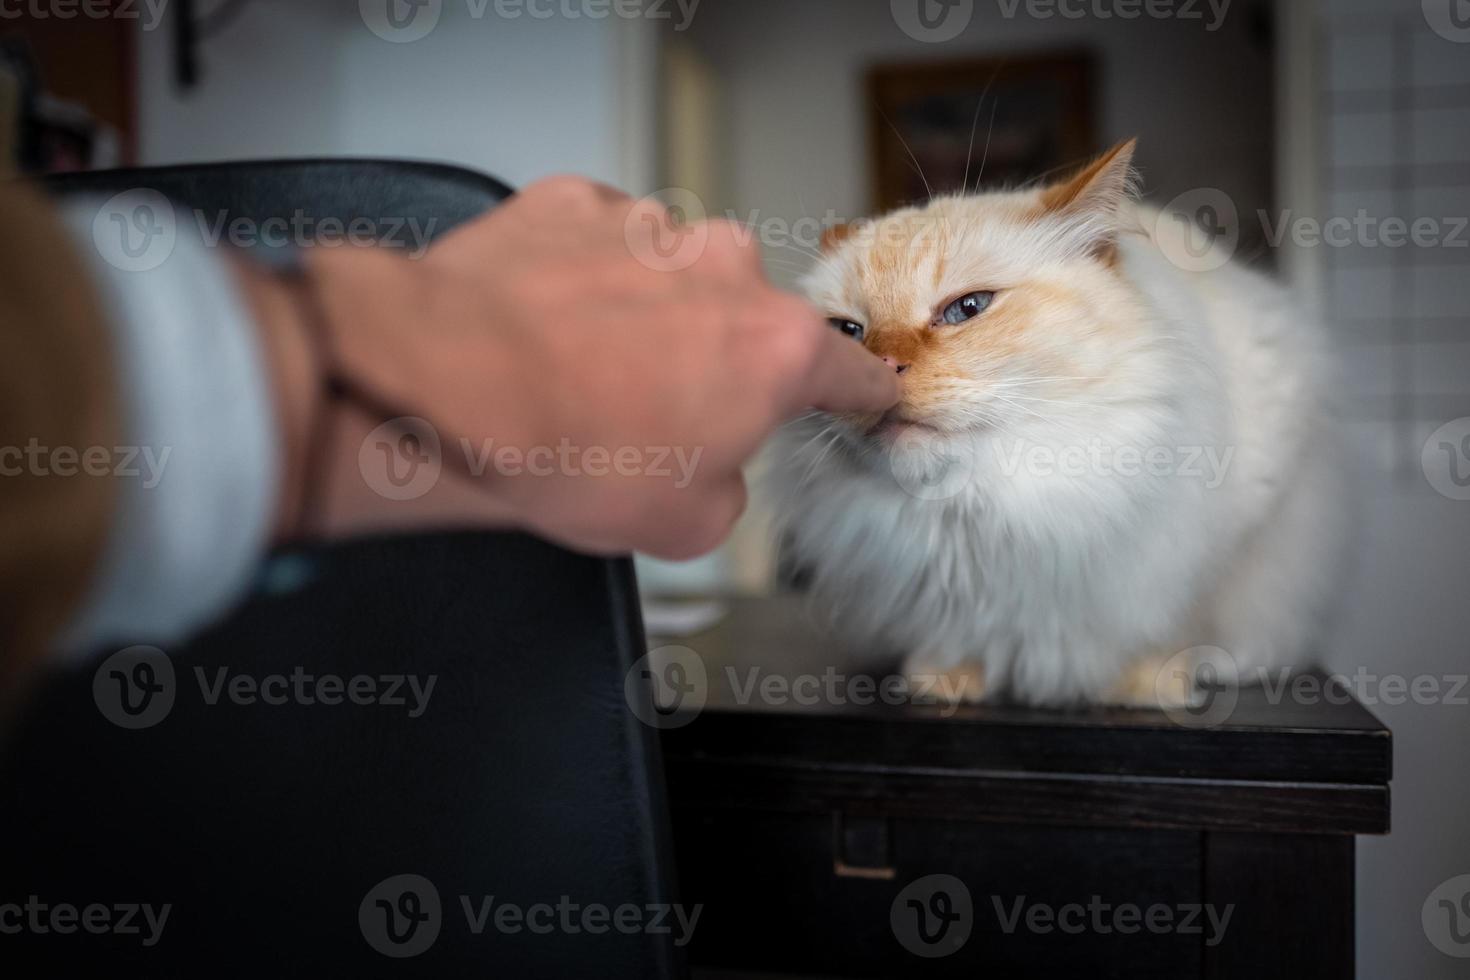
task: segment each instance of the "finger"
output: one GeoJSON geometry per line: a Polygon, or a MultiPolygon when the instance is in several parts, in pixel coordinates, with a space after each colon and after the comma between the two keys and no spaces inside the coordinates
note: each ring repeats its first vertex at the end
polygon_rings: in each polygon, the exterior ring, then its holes
{"type": "Polygon", "coordinates": [[[525,187],[521,193],[522,197],[531,196],[543,196],[559,198],[569,202],[604,203],[619,203],[631,201],[631,196],[612,186],[598,181],[575,175],[560,174],[540,179],[525,187]]]}
{"type": "Polygon", "coordinates": [[[754,229],[748,225],[726,219],[710,219],[703,222],[704,232],[708,238],[706,253],[712,260],[711,264],[723,268],[743,283],[743,288],[754,288],[749,285],[750,277],[763,286],[766,281],[760,248],[756,240],[754,229]]]}
{"type": "Polygon", "coordinates": [[[726,540],[748,503],[748,490],[742,475],[737,471],[732,475],[709,486],[689,487],[685,492],[698,494],[699,500],[684,515],[682,520],[677,515],[662,521],[638,549],[654,556],[669,560],[687,560],[707,554],[726,540]]]}
{"type": "Polygon", "coordinates": [[[881,412],[893,406],[901,397],[902,387],[896,372],[860,344],[830,328],[820,326],[821,338],[803,383],[797,388],[795,402],[787,406],[790,414],[811,409],[833,412],[881,412]]]}

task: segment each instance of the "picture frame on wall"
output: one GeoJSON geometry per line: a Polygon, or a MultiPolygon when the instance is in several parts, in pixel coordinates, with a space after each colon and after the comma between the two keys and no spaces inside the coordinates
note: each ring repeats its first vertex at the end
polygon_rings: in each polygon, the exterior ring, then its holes
{"type": "Polygon", "coordinates": [[[973,59],[957,62],[878,66],[867,75],[873,208],[882,211],[925,200],[932,195],[982,187],[1015,186],[1080,163],[1099,150],[1095,107],[1099,103],[1095,62],[1087,52],[1073,51],[1019,58],[973,59]]]}

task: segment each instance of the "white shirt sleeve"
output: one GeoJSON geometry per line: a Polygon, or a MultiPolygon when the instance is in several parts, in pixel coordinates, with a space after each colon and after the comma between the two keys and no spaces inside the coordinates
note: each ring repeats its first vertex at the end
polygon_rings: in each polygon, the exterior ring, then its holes
{"type": "Polygon", "coordinates": [[[132,467],[119,466],[116,510],[110,537],[90,589],[59,645],[64,656],[83,655],[109,643],[146,641],[161,644],[180,641],[221,615],[247,592],[268,546],[281,474],[271,382],[253,321],[219,250],[210,248],[181,221],[165,259],[142,271],[105,244],[107,212],[101,202],[69,206],[63,216],[92,271],[103,309],[108,314],[122,413],[120,463],[133,452],[132,467]]]}

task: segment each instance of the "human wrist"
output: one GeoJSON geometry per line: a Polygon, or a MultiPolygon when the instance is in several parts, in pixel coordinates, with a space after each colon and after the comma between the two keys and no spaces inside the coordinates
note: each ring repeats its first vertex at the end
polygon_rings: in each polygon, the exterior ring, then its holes
{"type": "Polygon", "coordinates": [[[287,278],[238,256],[233,263],[235,276],[253,316],[270,379],[274,402],[280,478],[272,526],[272,540],[282,541],[300,532],[304,505],[309,492],[306,482],[310,472],[311,432],[317,417],[324,409],[320,366],[307,333],[309,326],[305,321],[307,314],[287,278]]]}
{"type": "MultiPolygon", "coordinates": [[[[321,439],[307,429],[307,451],[327,456],[302,465],[305,478],[323,483],[304,490],[318,524],[312,532],[331,534],[450,525],[525,526],[526,488],[483,463],[486,447],[516,445],[529,440],[521,355],[489,324],[457,307],[444,308],[444,300],[464,294],[464,282],[376,248],[313,251],[302,256],[299,277],[308,291],[307,354],[316,360],[317,425],[323,425],[321,439]],[[437,436],[442,471],[430,492],[407,499],[382,483],[382,447],[404,433],[421,430],[426,421],[437,436]],[[330,384],[340,397],[326,395],[330,384]]],[[[300,323],[285,336],[301,338],[300,323]]]]}

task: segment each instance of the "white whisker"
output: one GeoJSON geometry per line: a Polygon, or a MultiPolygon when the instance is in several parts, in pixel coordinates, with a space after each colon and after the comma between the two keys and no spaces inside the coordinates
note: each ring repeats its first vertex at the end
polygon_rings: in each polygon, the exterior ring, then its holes
{"type": "Polygon", "coordinates": [[[933,199],[933,192],[916,157],[898,129],[879,108],[879,114],[893,131],[909,158],[922,181],[929,199],[933,199]]]}

